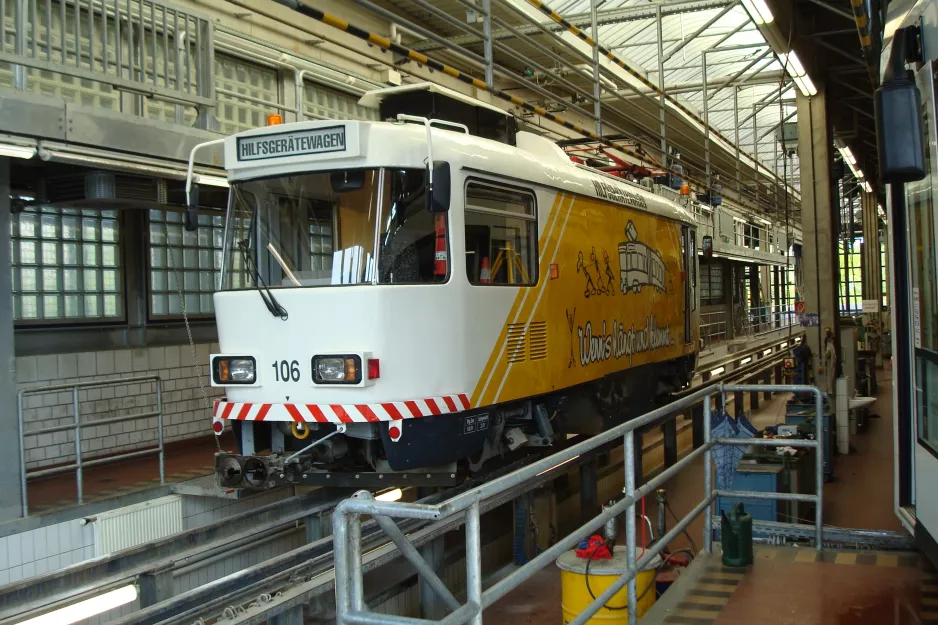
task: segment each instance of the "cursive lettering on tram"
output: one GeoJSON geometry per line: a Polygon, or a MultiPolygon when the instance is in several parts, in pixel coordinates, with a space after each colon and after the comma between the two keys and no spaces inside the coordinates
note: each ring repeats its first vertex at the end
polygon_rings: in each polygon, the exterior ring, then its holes
{"type": "Polygon", "coordinates": [[[653,314],[647,318],[645,327],[636,329],[634,325],[628,327],[616,320],[612,321],[612,331],[607,334],[607,323],[603,320],[600,333],[594,334],[592,323],[588,321],[584,327],[577,327],[580,365],[586,366],[592,363],[627,357],[631,366],[633,355],[669,347],[674,344],[669,326],[658,326],[653,314]]]}

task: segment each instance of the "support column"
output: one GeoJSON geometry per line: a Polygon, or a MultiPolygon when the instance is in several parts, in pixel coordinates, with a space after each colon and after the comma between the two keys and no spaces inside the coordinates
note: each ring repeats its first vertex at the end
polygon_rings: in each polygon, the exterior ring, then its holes
{"type": "Polygon", "coordinates": [[[810,98],[797,93],[798,128],[802,199],[803,263],[805,309],[807,314],[818,315],[818,326],[806,328],[807,343],[813,353],[816,377],[820,381],[826,378],[826,373],[822,371],[825,329],[831,329],[838,358],[840,354],[838,291],[839,275],[837,253],[838,217],[835,185],[832,176],[833,133],[827,113],[828,103],[825,87],[818,85],[818,93],[810,98]]]}
{"type": "Polygon", "coordinates": [[[645,430],[643,429],[636,429],[634,432],[633,437],[635,449],[634,450],[634,473],[636,486],[641,486],[645,484],[643,462],[643,442],[645,430]]]}
{"type": "Polygon", "coordinates": [[[295,606],[290,608],[286,611],[273,617],[268,620],[268,625],[304,625],[303,609],[302,606],[295,606]]]}
{"type": "MultiPolygon", "coordinates": [[[[863,300],[875,301],[875,312],[869,314],[876,326],[878,335],[882,336],[882,272],[880,246],[880,235],[877,198],[873,194],[862,192],[861,197],[862,214],[863,252],[861,267],[863,300]]],[[[875,348],[877,366],[882,365],[882,349],[875,348]]]]}
{"type": "Polygon", "coordinates": [[[580,495],[581,523],[585,523],[592,519],[599,514],[600,510],[598,499],[597,468],[596,458],[594,457],[580,465],[579,471],[580,481],[580,495]]]}
{"type": "Polygon", "coordinates": [[[705,441],[704,433],[703,410],[702,404],[691,408],[692,430],[693,448],[695,449],[703,445],[705,441]]]}
{"type": "Polygon", "coordinates": [[[139,589],[139,603],[141,608],[145,608],[150,607],[160,602],[171,599],[173,595],[173,578],[171,569],[167,569],[155,572],[150,572],[140,575],[137,580],[137,584],[139,589]]]}
{"type": "Polygon", "coordinates": [[[11,219],[9,159],[0,157],[0,475],[6,476],[6,487],[0,490],[0,522],[23,517],[23,504],[20,491],[23,467],[20,456],[19,431],[16,402],[12,283],[11,254],[11,219]]]}
{"type": "MultiPolygon", "coordinates": [[[[331,516],[319,513],[306,516],[305,525],[306,543],[313,543],[330,535],[332,526],[331,521],[331,516]]],[[[335,601],[333,596],[322,594],[311,599],[308,605],[309,615],[316,619],[327,619],[335,616],[335,601]]],[[[284,625],[289,625],[291,621],[284,621],[284,625]]],[[[300,615],[302,618],[302,607],[300,606],[300,615]]]]}
{"type": "Polygon", "coordinates": [[[744,412],[745,394],[741,391],[734,391],[734,413],[736,418],[739,418],[744,412]]]}
{"type": "MultiPolygon", "coordinates": [[[[447,608],[444,602],[423,576],[418,576],[418,590],[420,617],[429,620],[439,620],[445,617],[447,613],[447,608]]],[[[417,548],[425,562],[442,578],[444,563],[444,541],[442,535],[417,548]]],[[[417,495],[418,499],[423,499],[435,493],[436,489],[432,487],[419,487],[417,495]]]]}
{"type": "Polygon", "coordinates": [[[677,442],[677,423],[676,419],[670,419],[661,426],[663,438],[663,445],[664,467],[668,468],[676,464],[678,455],[677,442]]]}

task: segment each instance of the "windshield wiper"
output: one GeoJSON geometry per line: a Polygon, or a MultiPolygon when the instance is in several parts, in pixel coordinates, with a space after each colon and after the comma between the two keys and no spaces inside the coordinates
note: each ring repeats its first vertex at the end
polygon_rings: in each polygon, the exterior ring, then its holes
{"type": "Polygon", "coordinates": [[[249,240],[242,240],[237,243],[243,261],[246,267],[251,273],[255,283],[256,288],[260,294],[265,305],[272,315],[279,318],[284,321],[288,319],[288,312],[276,299],[270,289],[262,278],[256,264],[249,251],[249,240]]]}

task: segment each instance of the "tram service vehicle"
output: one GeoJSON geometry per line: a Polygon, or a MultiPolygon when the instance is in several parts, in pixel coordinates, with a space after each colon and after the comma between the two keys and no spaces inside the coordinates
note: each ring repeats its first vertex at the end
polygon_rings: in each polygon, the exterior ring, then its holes
{"type": "MultiPolygon", "coordinates": [[[[423,84],[382,90],[364,96],[388,121],[312,121],[263,127],[223,139],[230,190],[219,289],[214,296],[220,351],[210,356],[211,384],[225,390],[214,406],[213,429],[217,435],[232,426],[238,449],[216,455],[216,480],[225,488],[269,488],[284,484],[359,486],[449,484],[493,458],[523,447],[544,447],[569,434],[596,433],[650,409],[661,398],[688,385],[695,367],[697,343],[695,223],[683,208],[638,185],[574,162],[551,140],[516,128],[514,117],[504,111],[437,86],[423,84]]],[[[190,202],[185,221],[196,224],[197,202],[190,202]]]]}

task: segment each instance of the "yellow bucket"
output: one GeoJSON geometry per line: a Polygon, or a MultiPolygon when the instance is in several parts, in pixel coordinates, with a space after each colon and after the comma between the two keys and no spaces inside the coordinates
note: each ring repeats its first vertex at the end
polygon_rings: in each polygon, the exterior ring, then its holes
{"type": "MultiPolygon", "coordinates": [[[[587,560],[577,557],[574,551],[565,552],[555,563],[561,570],[563,624],[567,625],[588,606],[593,602],[594,596],[598,596],[628,570],[625,547],[617,546],[614,550],[612,559],[591,560],[589,571],[589,587],[587,587],[586,568],[587,560]]],[[[623,586],[587,623],[594,625],[626,624],[628,620],[627,599],[627,586],[623,586]]],[[[637,605],[637,615],[640,619],[654,604],[656,595],[654,585],[655,570],[662,560],[656,556],[636,577],[637,595],[642,596],[637,605]]]]}

